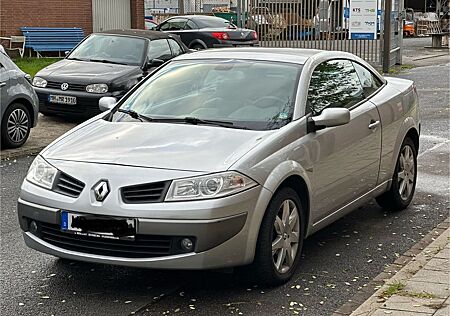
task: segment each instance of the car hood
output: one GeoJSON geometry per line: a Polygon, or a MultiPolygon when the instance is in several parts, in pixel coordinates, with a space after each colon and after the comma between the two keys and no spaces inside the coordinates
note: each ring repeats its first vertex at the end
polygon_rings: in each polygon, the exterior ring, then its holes
{"type": "Polygon", "coordinates": [[[109,83],[118,78],[142,71],[139,66],[110,64],[98,62],[79,61],[66,59],[63,59],[43,69],[36,74],[36,76],[45,78],[46,80],[60,82],[65,82],[86,84],[95,83],[109,83]]]}
{"type": "Polygon", "coordinates": [[[214,172],[227,170],[230,166],[259,143],[267,135],[271,134],[271,131],[253,131],[209,126],[162,123],[118,122],[109,122],[101,119],[74,131],[47,147],[42,154],[44,158],[94,163],[112,164],[178,170],[205,172],[214,172]]]}

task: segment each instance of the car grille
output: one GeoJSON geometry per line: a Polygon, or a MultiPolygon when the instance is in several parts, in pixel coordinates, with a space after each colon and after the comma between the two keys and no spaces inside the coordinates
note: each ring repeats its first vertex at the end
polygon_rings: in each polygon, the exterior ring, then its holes
{"type": "Polygon", "coordinates": [[[54,187],[54,191],[59,193],[73,197],[78,197],[82,191],[85,185],[84,183],[60,171],[54,187]]]}
{"type": "Polygon", "coordinates": [[[43,240],[53,245],[65,249],[85,253],[117,257],[134,258],[142,258],[157,257],[185,253],[178,245],[183,237],[152,235],[136,235],[134,240],[115,239],[86,236],[65,232],[60,230],[59,225],[40,222],[38,222],[39,232],[39,237],[43,240]]]}
{"type": "MultiPolygon", "coordinates": [[[[78,91],[86,91],[86,85],[68,83],[68,88],[65,90],[78,91]]],[[[58,82],[48,81],[47,84],[46,88],[60,89],[61,91],[61,84],[64,82],[58,82]]]]}
{"type": "Polygon", "coordinates": [[[171,181],[163,181],[159,182],[137,185],[125,187],[121,189],[122,200],[126,203],[130,204],[149,203],[155,203],[163,201],[169,187],[171,181]]]}

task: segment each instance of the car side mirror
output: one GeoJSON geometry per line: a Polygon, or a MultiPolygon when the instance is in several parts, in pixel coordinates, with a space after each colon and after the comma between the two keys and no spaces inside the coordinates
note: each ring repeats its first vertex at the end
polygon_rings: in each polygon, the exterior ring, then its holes
{"type": "Polygon", "coordinates": [[[339,126],[344,125],[350,122],[350,111],[345,108],[325,108],[319,115],[311,117],[310,122],[310,130],[315,131],[329,127],[339,126]]]}
{"type": "Polygon", "coordinates": [[[109,110],[113,108],[116,104],[117,103],[117,99],[113,97],[101,97],[99,101],[99,107],[100,111],[104,112],[109,110]]]}
{"type": "Polygon", "coordinates": [[[66,57],[69,55],[70,51],[65,51],[64,53],[66,57]]]}
{"type": "Polygon", "coordinates": [[[149,61],[148,61],[146,65],[144,70],[147,70],[151,68],[157,67],[165,63],[165,61],[161,59],[153,59],[149,61]]]}

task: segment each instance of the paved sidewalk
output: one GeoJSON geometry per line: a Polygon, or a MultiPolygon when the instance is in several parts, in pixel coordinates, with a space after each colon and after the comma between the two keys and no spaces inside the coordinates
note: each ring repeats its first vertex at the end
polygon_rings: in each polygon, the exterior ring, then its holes
{"type": "Polygon", "coordinates": [[[402,316],[406,315],[417,316],[424,316],[428,315],[439,316],[450,316],[450,228],[448,228],[442,234],[390,279],[385,282],[383,286],[358,308],[350,316],[382,316],[387,315],[402,316]]]}
{"type": "Polygon", "coordinates": [[[0,151],[0,159],[9,159],[38,153],[55,139],[81,122],[74,120],[69,121],[65,118],[57,117],[50,117],[39,114],[38,125],[31,130],[28,140],[22,147],[14,149],[5,149],[0,151]]]}

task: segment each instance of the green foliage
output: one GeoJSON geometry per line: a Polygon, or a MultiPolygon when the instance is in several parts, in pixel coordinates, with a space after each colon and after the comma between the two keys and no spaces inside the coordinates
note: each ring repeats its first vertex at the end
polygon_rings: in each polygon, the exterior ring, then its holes
{"type": "Polygon", "coordinates": [[[383,298],[387,298],[393,295],[397,294],[403,290],[405,286],[404,284],[400,282],[396,282],[396,283],[389,284],[388,288],[382,293],[383,298]]]}
{"type": "Polygon", "coordinates": [[[33,78],[37,72],[43,68],[60,60],[62,59],[60,58],[18,58],[13,60],[20,69],[26,73],[30,74],[33,78]]]}

